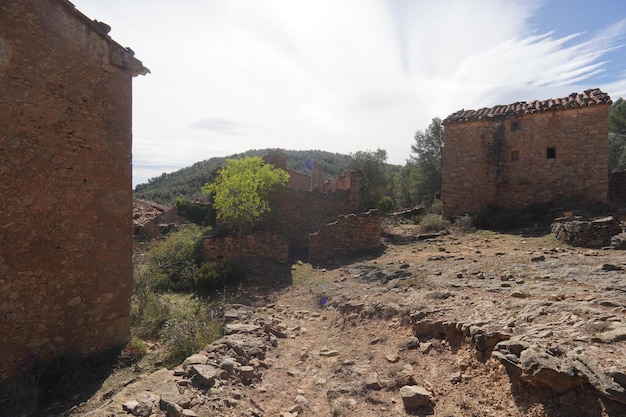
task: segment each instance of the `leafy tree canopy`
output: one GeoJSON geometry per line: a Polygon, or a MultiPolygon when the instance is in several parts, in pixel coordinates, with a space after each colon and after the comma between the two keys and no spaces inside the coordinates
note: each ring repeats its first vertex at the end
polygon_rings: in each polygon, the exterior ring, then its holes
{"type": "Polygon", "coordinates": [[[416,131],[414,138],[415,142],[411,146],[411,151],[413,154],[407,164],[408,172],[403,173],[405,179],[415,191],[414,202],[424,204],[431,205],[436,197],[441,192],[442,182],[443,149],[444,145],[444,129],[440,117],[434,117],[431,123],[425,131],[420,130],[416,131]]]}
{"type": "MultiPolygon", "coordinates": [[[[365,175],[361,178],[360,185],[360,207],[361,211],[365,211],[371,208],[380,208],[383,197],[390,197],[392,193],[389,180],[388,170],[386,162],[387,158],[387,151],[379,148],[375,151],[359,151],[351,154],[352,160],[350,166],[351,169],[360,171],[365,175]]],[[[384,201],[388,210],[389,201],[384,201]]]]}
{"type": "Polygon", "coordinates": [[[270,210],[268,199],[270,192],[278,186],[283,186],[287,183],[289,176],[287,172],[264,162],[261,157],[247,157],[242,159],[229,159],[213,182],[202,187],[204,193],[213,195],[213,205],[217,212],[218,219],[233,222],[238,225],[240,231],[243,226],[257,219],[262,215],[270,210]]]}
{"type": "Polygon", "coordinates": [[[620,98],[612,104],[609,110],[609,172],[618,172],[626,169],[626,100],[620,98]]]}

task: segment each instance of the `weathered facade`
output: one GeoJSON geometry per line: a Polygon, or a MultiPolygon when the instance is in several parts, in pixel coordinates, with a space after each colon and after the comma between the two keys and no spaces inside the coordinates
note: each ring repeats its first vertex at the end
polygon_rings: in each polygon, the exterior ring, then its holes
{"type": "Polygon", "coordinates": [[[466,214],[479,214],[489,207],[510,208],[522,208],[533,204],[567,200],[605,202],[608,198],[608,114],[611,103],[610,97],[598,89],[591,89],[580,94],[574,93],[564,98],[530,102],[521,102],[477,110],[461,110],[449,116],[443,121],[445,138],[442,195],[444,216],[450,217],[466,214]]]}
{"type": "Polygon", "coordinates": [[[108,37],[109,26],[86,17],[65,0],[3,0],[0,6],[0,206],[0,384],[35,363],[65,352],[91,354],[124,344],[130,337],[129,301],[132,290],[131,95],[132,77],[149,71],[128,51],[108,37]]]}

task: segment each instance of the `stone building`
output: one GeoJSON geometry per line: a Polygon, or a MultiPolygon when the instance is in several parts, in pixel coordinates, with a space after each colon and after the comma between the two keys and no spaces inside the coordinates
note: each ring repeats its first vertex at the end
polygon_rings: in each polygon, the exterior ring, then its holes
{"type": "Polygon", "coordinates": [[[445,139],[442,188],[443,214],[447,217],[484,212],[488,207],[509,208],[521,208],[534,204],[568,200],[606,202],[608,198],[609,181],[608,172],[608,115],[611,99],[607,94],[597,89],[590,89],[582,93],[573,93],[567,97],[542,101],[522,102],[476,110],[461,110],[448,116],[443,122],[445,139]]]}
{"type": "MultiPolygon", "coordinates": [[[[277,151],[264,156],[264,161],[288,172],[289,180],[286,187],[275,195],[272,211],[256,224],[257,233],[247,236],[242,241],[242,255],[269,258],[284,262],[290,257],[308,259],[313,263],[335,256],[343,256],[353,253],[374,249],[381,246],[380,235],[381,219],[377,209],[366,213],[359,213],[360,180],[362,173],[358,171],[350,171],[337,177],[324,180],[321,166],[314,166],[310,175],[287,169],[285,152],[277,151]]],[[[205,252],[208,259],[225,258],[236,258],[238,249],[237,240],[234,236],[215,235],[204,237],[205,252]]]]}
{"type": "Polygon", "coordinates": [[[19,375],[19,371],[63,353],[91,354],[125,344],[130,338],[130,300],[132,285],[131,101],[133,76],[149,72],[130,50],[121,46],[109,37],[110,26],[84,16],[67,0],[2,0],[0,6],[0,207],[0,383],[19,375]]]}

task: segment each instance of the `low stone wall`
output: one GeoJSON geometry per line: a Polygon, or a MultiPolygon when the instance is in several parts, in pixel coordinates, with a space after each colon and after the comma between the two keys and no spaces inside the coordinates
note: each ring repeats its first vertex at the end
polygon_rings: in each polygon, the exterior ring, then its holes
{"type": "Polygon", "coordinates": [[[585,220],[580,216],[571,216],[567,217],[558,218],[552,223],[551,228],[552,233],[560,240],[575,246],[588,247],[595,247],[608,246],[611,242],[611,238],[621,232],[621,228],[619,222],[612,216],[605,217],[589,220],[585,220]]]}
{"type": "Polygon", "coordinates": [[[309,261],[313,263],[326,259],[339,256],[343,256],[355,253],[375,249],[381,247],[381,218],[378,210],[371,210],[366,213],[343,215],[339,216],[335,222],[327,224],[321,226],[319,231],[309,235],[309,261]]]}
{"type": "Polygon", "coordinates": [[[235,236],[207,236],[203,237],[203,241],[205,253],[207,260],[228,259],[237,259],[240,254],[243,257],[258,257],[272,259],[282,263],[288,260],[288,247],[286,238],[282,235],[267,233],[259,233],[242,236],[241,249],[241,254],[239,251],[239,239],[235,236]]]}

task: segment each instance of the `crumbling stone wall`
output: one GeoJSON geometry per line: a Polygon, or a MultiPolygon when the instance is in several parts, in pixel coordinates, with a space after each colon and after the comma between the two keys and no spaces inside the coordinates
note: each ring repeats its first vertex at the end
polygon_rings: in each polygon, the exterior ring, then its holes
{"type": "Polygon", "coordinates": [[[282,235],[267,233],[259,233],[241,236],[241,253],[239,250],[239,239],[235,236],[207,236],[203,237],[204,248],[207,260],[211,261],[221,259],[237,259],[240,254],[243,257],[257,257],[275,260],[279,262],[285,262],[288,258],[288,248],[286,238],[282,235]]]}
{"type": "Polygon", "coordinates": [[[604,217],[593,219],[585,219],[580,216],[569,216],[555,219],[551,226],[551,231],[555,236],[559,240],[575,246],[595,248],[610,245],[612,237],[619,234],[622,230],[619,222],[612,216],[604,217]]]}
{"type": "Polygon", "coordinates": [[[343,189],[336,188],[332,191],[325,192],[313,191],[306,191],[289,187],[278,194],[275,205],[275,209],[267,216],[264,226],[267,230],[285,235],[289,243],[289,251],[293,256],[307,256],[309,245],[309,235],[319,229],[320,225],[334,221],[339,215],[359,212],[359,192],[360,172],[350,172],[341,177],[344,184],[343,189]]]}
{"type": "Polygon", "coordinates": [[[381,247],[381,218],[378,210],[371,210],[366,213],[342,215],[338,217],[336,221],[328,224],[322,225],[318,231],[309,235],[309,260],[313,263],[321,261],[325,259],[344,256],[360,252],[369,251],[381,247]]]}
{"type": "Polygon", "coordinates": [[[489,205],[504,208],[520,208],[534,204],[573,199],[585,201],[605,202],[608,198],[608,115],[611,98],[598,90],[588,90],[583,94],[543,102],[521,103],[476,111],[458,112],[444,120],[445,136],[442,198],[443,202],[443,213],[446,217],[482,213],[489,205]],[[515,113],[519,108],[523,110],[521,114],[515,113]]]}
{"type": "MultiPolygon", "coordinates": [[[[332,222],[341,214],[357,213],[359,209],[359,190],[361,173],[357,171],[351,171],[338,177],[324,182],[324,192],[316,189],[309,190],[289,185],[272,196],[270,203],[271,211],[255,224],[255,230],[251,237],[249,255],[256,254],[276,260],[282,252],[282,246],[277,247],[275,251],[268,249],[267,253],[261,248],[257,248],[257,242],[263,242],[266,236],[280,236],[285,239],[287,247],[286,254],[291,257],[300,257],[307,259],[309,255],[309,235],[317,231],[322,224],[332,222]],[[261,235],[257,238],[252,237],[256,234],[261,235]]],[[[228,257],[235,252],[228,248],[220,249],[219,245],[231,245],[229,240],[211,238],[205,240],[205,251],[207,259],[214,259],[218,257],[228,257]]],[[[267,162],[282,164],[275,154],[273,159],[267,162]]],[[[219,225],[223,228],[227,225],[219,225]]]]}
{"type": "Polygon", "coordinates": [[[0,204],[0,365],[0,385],[34,363],[68,351],[89,354],[124,344],[130,337],[129,301],[132,290],[131,99],[131,77],[148,71],[131,54],[108,37],[106,26],[93,22],[64,0],[4,0],[0,5],[0,204]]]}

